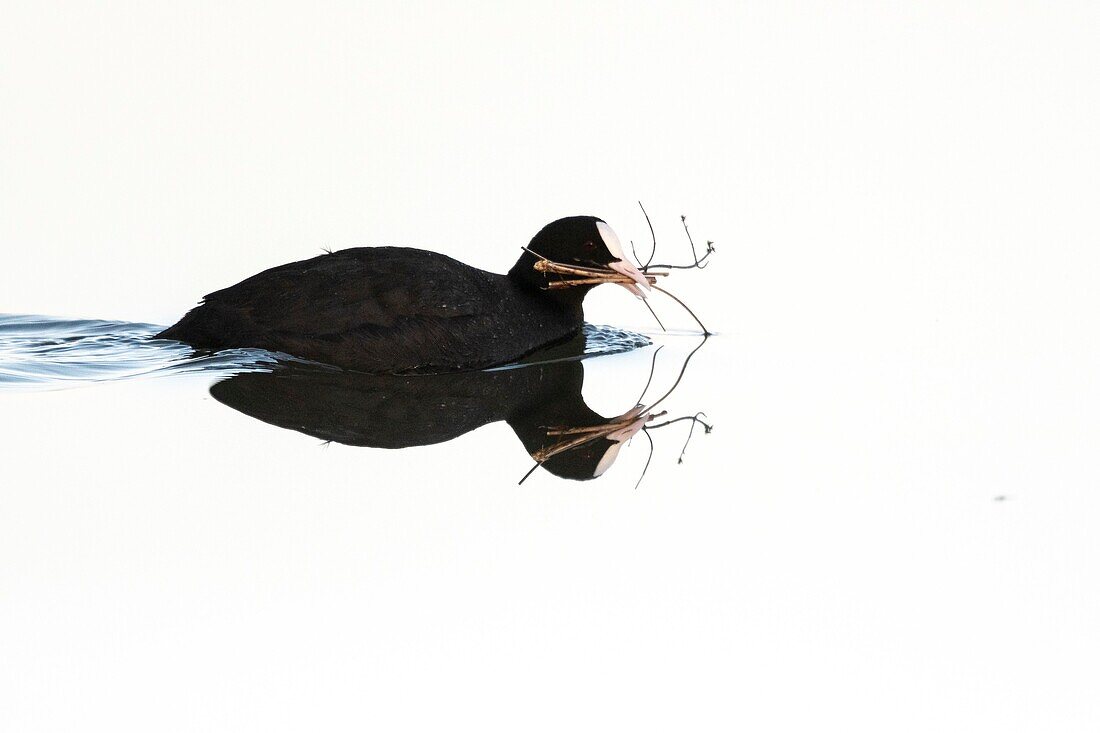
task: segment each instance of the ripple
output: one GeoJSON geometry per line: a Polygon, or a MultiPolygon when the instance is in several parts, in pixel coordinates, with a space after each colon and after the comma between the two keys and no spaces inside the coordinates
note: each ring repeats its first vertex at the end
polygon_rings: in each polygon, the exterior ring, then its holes
{"type": "MultiPolygon", "coordinates": [[[[259,349],[231,349],[213,353],[198,352],[181,342],[151,338],[164,327],[152,324],[105,320],[76,320],[27,315],[0,315],[0,390],[57,389],[134,378],[205,372],[224,377],[247,371],[267,371],[280,361],[297,360],[287,355],[259,349]]],[[[577,337],[534,353],[512,366],[619,353],[650,345],[645,336],[608,326],[586,324],[577,337]]]]}
{"type": "Polygon", "coordinates": [[[0,315],[0,389],[54,389],[144,376],[214,370],[230,373],[261,368],[276,361],[276,354],[256,349],[238,349],[199,355],[191,348],[178,342],[151,338],[163,327],[151,324],[101,320],[74,320],[22,315],[0,315]]]}

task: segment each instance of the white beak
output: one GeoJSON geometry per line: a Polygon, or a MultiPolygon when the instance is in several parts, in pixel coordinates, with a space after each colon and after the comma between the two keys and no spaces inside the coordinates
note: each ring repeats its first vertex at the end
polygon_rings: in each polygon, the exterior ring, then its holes
{"type": "Polygon", "coordinates": [[[646,295],[638,286],[647,291],[650,290],[650,285],[645,276],[634,264],[626,260],[621,259],[609,263],[608,267],[617,272],[630,278],[634,283],[621,283],[622,286],[629,290],[636,296],[645,299],[646,295]]]}

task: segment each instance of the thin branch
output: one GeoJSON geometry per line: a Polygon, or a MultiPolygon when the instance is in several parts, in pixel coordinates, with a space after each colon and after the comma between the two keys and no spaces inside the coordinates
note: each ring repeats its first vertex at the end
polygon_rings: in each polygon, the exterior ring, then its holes
{"type": "MultiPolygon", "coordinates": [[[[702,268],[702,266],[696,252],[695,246],[688,227],[686,223],[686,215],[681,215],[682,224],[688,239],[696,266],[702,268]]],[[[710,253],[710,248],[708,245],[708,256],[710,253]]]]}
{"type": "Polygon", "coordinates": [[[686,304],[674,295],[655,284],[651,284],[652,289],[656,290],[663,293],[674,300],[683,307],[702,329],[704,337],[712,335],[700,320],[686,304]]]}
{"type": "MultiPolygon", "coordinates": [[[[565,279],[549,282],[546,289],[554,290],[583,285],[617,284],[630,285],[637,285],[636,281],[626,276],[616,275],[604,276],[597,277],[565,279]]],[[[650,280],[652,275],[646,277],[651,287],[655,285],[655,280],[650,280]]]]}
{"type": "Polygon", "coordinates": [[[685,373],[689,363],[692,358],[706,342],[709,335],[704,334],[703,338],[699,345],[692,350],[685,359],[679,374],[673,384],[666,393],[649,407],[650,412],[658,405],[668,397],[677,388],[685,373]]]}
{"type": "Polygon", "coordinates": [[[534,471],[540,467],[541,463],[537,462],[532,467],[519,481],[517,485],[522,485],[534,472],[534,471]]]}
{"type": "Polygon", "coordinates": [[[684,454],[692,436],[696,424],[702,424],[705,434],[710,434],[714,426],[706,422],[698,417],[702,414],[705,418],[705,413],[701,412],[697,412],[694,416],[685,416],[646,426],[645,430],[648,431],[659,429],[687,420],[691,421],[692,424],[678,459],[677,463],[682,464],[684,454]]]}
{"type": "Polygon", "coordinates": [[[692,420],[701,423],[704,427],[705,432],[709,432],[713,429],[713,425],[707,423],[698,417],[698,415],[705,415],[705,413],[700,412],[693,416],[685,416],[646,426],[647,430],[652,430],[661,428],[680,422],[687,420],[692,420]]]}
{"type": "MultiPolygon", "coordinates": [[[[689,428],[689,432],[677,461],[678,465],[682,464],[684,455],[693,433],[694,428],[697,422],[702,422],[697,418],[701,414],[705,416],[705,413],[700,412],[693,416],[691,427],[689,428]]],[[[705,431],[708,435],[714,427],[703,423],[705,427],[705,431]]]]}
{"type": "MultiPolygon", "coordinates": [[[[536,272],[568,275],[575,276],[571,279],[562,279],[548,283],[548,289],[557,289],[579,285],[593,285],[607,283],[636,284],[634,279],[608,268],[568,265],[556,262],[523,248],[540,258],[534,265],[536,272]]],[[[666,277],[668,273],[653,272],[645,274],[645,278],[650,285],[655,284],[657,277],[666,277]]]]}
{"type": "Polygon", "coordinates": [[[668,269],[703,269],[707,266],[706,261],[715,250],[713,241],[707,240],[707,248],[702,258],[698,257],[696,249],[688,227],[686,223],[686,216],[681,214],[681,220],[691,248],[693,257],[693,264],[689,265],[670,265],[666,264],[650,265],[647,263],[646,267],[642,268],[643,272],[649,267],[668,269]]]}
{"type": "Polygon", "coordinates": [[[648,299],[643,298],[642,301],[656,321],[660,327],[662,331],[667,332],[667,328],[663,324],[650,304],[649,305],[648,299]]]}
{"type": "Polygon", "coordinates": [[[643,428],[643,431],[649,443],[649,453],[643,470],[636,483],[634,488],[636,491],[647,472],[654,454],[654,443],[652,438],[649,434],[647,429],[643,428]]]}
{"type": "Polygon", "coordinates": [[[642,404],[642,400],[651,384],[655,371],[655,364],[657,356],[660,350],[664,348],[664,345],[660,345],[653,353],[651,361],[651,368],[644,388],[635,402],[636,406],[642,404]]]}
{"type": "Polygon", "coordinates": [[[649,216],[640,200],[638,203],[646,219],[651,235],[652,246],[650,255],[646,263],[641,268],[644,272],[649,267],[655,255],[656,246],[655,233],[649,216]]]}
{"type": "MultiPolygon", "coordinates": [[[[553,261],[525,247],[521,248],[539,259],[534,265],[534,269],[539,272],[574,276],[548,282],[544,289],[555,290],[584,285],[597,285],[607,283],[613,283],[627,285],[636,284],[634,280],[608,268],[597,268],[575,265],[567,265],[553,261]]],[[[659,291],[671,298],[687,311],[700,327],[705,335],[712,335],[689,307],[674,295],[656,285],[656,278],[668,276],[668,272],[650,272],[645,270],[648,264],[642,268],[645,278],[652,289],[659,291]]],[[[647,302],[647,307],[663,330],[667,330],[647,302]]],[[[708,254],[713,250],[708,242],[708,254]]],[[[697,260],[696,267],[702,261],[697,260]]]]}

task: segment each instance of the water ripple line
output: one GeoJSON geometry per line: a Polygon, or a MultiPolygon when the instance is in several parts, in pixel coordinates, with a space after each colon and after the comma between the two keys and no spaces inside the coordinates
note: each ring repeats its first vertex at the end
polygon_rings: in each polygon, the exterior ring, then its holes
{"type": "MultiPolygon", "coordinates": [[[[0,314],[0,391],[56,390],[127,379],[166,376],[204,372],[220,378],[247,371],[269,371],[279,362],[294,358],[287,355],[254,348],[229,349],[212,353],[197,351],[180,342],[151,338],[163,328],[154,324],[108,320],[66,319],[32,315],[0,314]]],[[[554,346],[531,355],[511,367],[541,362],[621,353],[650,345],[651,341],[645,336],[608,326],[585,324],[583,332],[570,342],[554,346]]]]}

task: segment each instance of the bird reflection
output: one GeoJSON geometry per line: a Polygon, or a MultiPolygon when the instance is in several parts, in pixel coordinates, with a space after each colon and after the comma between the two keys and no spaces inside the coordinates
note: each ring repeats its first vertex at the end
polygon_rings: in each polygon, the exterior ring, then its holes
{"type": "MultiPolygon", "coordinates": [[[[451,440],[486,424],[503,420],[511,427],[536,465],[563,479],[587,480],[602,476],[617,458],[622,446],[654,419],[663,416],[640,404],[620,415],[607,419],[588,407],[581,396],[585,370],[578,359],[523,364],[506,369],[427,375],[390,375],[350,372],[308,362],[282,361],[272,371],[241,373],[213,385],[209,391],[217,401],[263,422],[328,441],[354,446],[395,449],[434,444],[451,440]]],[[[685,419],[701,422],[697,416],[685,419]]]]}

